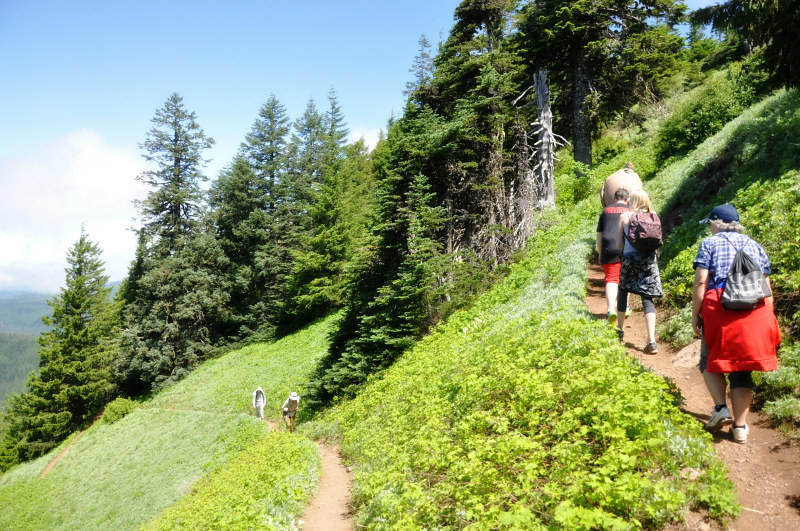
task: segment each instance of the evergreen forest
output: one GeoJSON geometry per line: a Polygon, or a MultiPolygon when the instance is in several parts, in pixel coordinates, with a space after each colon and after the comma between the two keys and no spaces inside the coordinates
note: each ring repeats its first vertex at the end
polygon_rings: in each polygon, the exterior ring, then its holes
{"type": "MultiPolygon", "coordinates": [[[[275,93],[266,97],[233,159],[214,177],[203,173],[213,139],[178,92],[167,96],[138,147],[149,168],[138,176],[150,192],[136,204],[141,222],[135,256],[119,289],[111,291],[100,248],[85,231],[69,250],[63,288],[50,301],[38,338],[38,367],[27,375],[26,389],[10,394],[0,424],[0,527],[8,529],[145,528],[296,529],[321,467],[314,440],[336,441],[355,475],[350,500],[359,529],[657,529],[681,522],[688,511],[701,511],[717,525],[726,525],[742,511],[724,465],[716,458],[711,437],[683,410],[674,386],[629,357],[608,324],[594,318],[583,305],[600,204],[598,192],[605,178],[630,162],[640,176],[664,224],[664,241],[659,260],[665,295],[659,302],[659,340],[681,347],[692,343],[691,312],[692,267],[710,208],[723,202],[736,205],[744,225],[770,256],[775,306],[783,336],[778,371],[756,375],[756,406],[793,439],[800,438],[800,129],[800,1],[732,0],[693,12],[676,0],[463,0],[455,7],[453,27],[437,44],[423,35],[409,69],[405,110],[391,119],[376,146],[347,141],[349,128],[334,88],[292,118],[275,93]],[[259,385],[267,395],[267,416],[280,418],[280,404],[291,390],[303,397],[297,433],[273,432],[251,414],[250,394],[259,385]],[[73,443],[58,466],[45,476],[45,466],[73,443]],[[245,487],[262,484],[257,496],[245,487]]],[[[0,345],[23,352],[28,344],[0,329],[0,345]]]]}

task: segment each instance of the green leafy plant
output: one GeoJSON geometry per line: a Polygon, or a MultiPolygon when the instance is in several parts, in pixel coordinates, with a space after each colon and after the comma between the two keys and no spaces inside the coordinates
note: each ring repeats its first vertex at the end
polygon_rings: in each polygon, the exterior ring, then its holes
{"type": "Polygon", "coordinates": [[[107,405],[100,422],[107,424],[112,424],[123,418],[137,408],[139,404],[132,400],[124,398],[117,398],[107,405]]]}
{"type": "Polygon", "coordinates": [[[205,476],[194,485],[190,494],[175,505],[168,508],[155,520],[143,528],[155,530],[180,529],[296,529],[300,527],[297,515],[302,513],[308,500],[315,490],[320,467],[320,461],[316,446],[308,440],[295,435],[271,432],[255,443],[251,445],[232,458],[225,467],[205,476]]]}

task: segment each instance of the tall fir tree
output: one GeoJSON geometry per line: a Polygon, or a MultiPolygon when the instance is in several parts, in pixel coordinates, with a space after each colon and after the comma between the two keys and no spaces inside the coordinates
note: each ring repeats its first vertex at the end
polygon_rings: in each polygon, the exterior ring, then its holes
{"type": "Polygon", "coordinates": [[[186,110],[179,94],[172,94],[152,120],[154,125],[142,146],[145,159],[156,164],[156,169],[144,172],[139,178],[153,188],[145,200],[139,202],[143,224],[136,261],[132,265],[125,288],[125,326],[121,334],[122,351],[115,365],[116,377],[126,393],[135,394],[179,378],[207,354],[226,329],[230,313],[228,306],[229,298],[225,273],[228,261],[208,226],[203,192],[199,184],[207,179],[201,171],[206,163],[202,153],[213,144],[213,139],[207,138],[197,122],[195,113],[186,110]]]}
{"type": "Polygon", "coordinates": [[[422,142],[428,138],[415,135],[407,128],[414,125],[401,120],[390,128],[387,141],[379,144],[374,153],[376,162],[376,220],[360,251],[354,255],[351,273],[347,275],[344,312],[327,354],[320,362],[308,387],[309,403],[314,407],[324,404],[335,397],[350,395],[373,373],[386,368],[427,329],[435,296],[441,247],[433,237],[443,222],[443,209],[435,206],[435,195],[431,192],[425,175],[405,173],[399,160],[406,156],[407,142],[422,142]]]}
{"type": "Polygon", "coordinates": [[[417,91],[417,99],[423,108],[407,110],[406,118],[426,122],[433,127],[429,133],[441,128],[447,139],[433,152],[421,152],[412,156],[419,159],[440,205],[447,209],[447,222],[442,239],[448,253],[474,253],[480,261],[503,263],[525,240],[516,236],[524,215],[519,209],[519,197],[526,185],[525,175],[514,161],[512,149],[517,142],[514,132],[527,117],[517,115],[510,102],[521,92],[518,59],[505,45],[509,28],[507,19],[515,2],[508,0],[463,0],[456,9],[456,21],[434,62],[435,68],[431,81],[417,91]],[[425,110],[426,106],[435,114],[436,120],[425,110]]]}
{"type": "Polygon", "coordinates": [[[276,204],[282,195],[279,189],[282,184],[287,167],[287,152],[288,136],[290,131],[289,120],[284,107],[273,93],[259,111],[258,117],[242,145],[240,150],[245,157],[253,172],[261,181],[260,187],[253,190],[265,204],[263,209],[272,215],[276,210],[276,204]]]}
{"type": "Polygon", "coordinates": [[[184,376],[209,355],[212,350],[224,337],[230,315],[230,288],[226,275],[229,262],[216,238],[209,228],[191,237],[175,254],[150,263],[146,273],[138,280],[138,296],[127,308],[127,322],[121,333],[122,350],[115,364],[115,375],[123,391],[130,395],[157,389],[184,376]]]}
{"type": "Polygon", "coordinates": [[[324,171],[327,173],[335,173],[338,169],[338,162],[342,160],[344,156],[343,151],[347,143],[347,139],[349,132],[335,90],[331,88],[328,95],[329,108],[323,116],[324,138],[324,171]]]}
{"type": "Polygon", "coordinates": [[[413,76],[412,80],[406,83],[406,89],[402,92],[406,97],[411,98],[418,90],[426,85],[432,77],[434,69],[433,62],[433,58],[431,55],[431,45],[425,34],[422,34],[418,40],[419,48],[418,54],[414,59],[412,66],[409,71],[413,76]]]}
{"type": "Polygon", "coordinates": [[[185,110],[181,96],[174,92],[166,101],[163,107],[157,110],[152,121],[153,125],[141,147],[144,151],[143,158],[156,164],[156,169],[143,172],[137,178],[151,188],[145,200],[137,202],[143,221],[143,230],[159,256],[168,256],[176,251],[184,239],[192,235],[200,218],[203,193],[199,184],[207,179],[202,170],[208,161],[203,158],[203,152],[215,143],[213,138],[207,137],[196,121],[196,113],[185,110]]]}
{"type": "Polygon", "coordinates": [[[65,284],[58,295],[48,302],[52,310],[51,315],[43,317],[43,322],[50,328],[39,336],[39,370],[28,378],[28,392],[11,397],[7,417],[9,428],[0,453],[0,467],[5,469],[13,463],[38,457],[56,446],[71,433],[84,425],[100,412],[115,392],[111,369],[114,354],[113,340],[119,320],[119,305],[111,301],[111,292],[101,256],[102,251],[82,229],[80,239],[68,250],[65,284]]]}
{"type": "Polygon", "coordinates": [[[765,65],[770,72],[776,84],[791,87],[800,86],[800,5],[800,0],[729,0],[699,10],[692,14],[692,20],[698,24],[711,24],[716,31],[734,34],[748,41],[751,45],[762,47],[759,51],[763,56],[765,65]]]}
{"type": "Polygon", "coordinates": [[[344,158],[337,163],[334,172],[330,166],[325,174],[317,200],[310,212],[314,232],[307,241],[306,250],[296,251],[296,266],[291,278],[282,317],[282,328],[287,329],[295,328],[342,305],[345,295],[346,268],[354,261],[358,248],[366,237],[368,219],[374,207],[374,181],[371,156],[363,139],[344,147],[344,158]]]}

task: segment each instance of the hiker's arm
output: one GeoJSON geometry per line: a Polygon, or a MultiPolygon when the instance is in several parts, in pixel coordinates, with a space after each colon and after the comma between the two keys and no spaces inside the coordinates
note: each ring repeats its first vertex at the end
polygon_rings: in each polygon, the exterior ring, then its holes
{"type": "Polygon", "coordinates": [[[692,327],[695,333],[700,335],[702,331],[700,324],[700,313],[707,288],[709,271],[707,269],[697,266],[695,274],[694,283],[692,291],[692,327]]]}
{"type": "Polygon", "coordinates": [[[624,230],[625,226],[628,222],[629,218],[629,213],[626,212],[620,215],[618,223],[617,238],[617,249],[624,249],[624,230]]]}

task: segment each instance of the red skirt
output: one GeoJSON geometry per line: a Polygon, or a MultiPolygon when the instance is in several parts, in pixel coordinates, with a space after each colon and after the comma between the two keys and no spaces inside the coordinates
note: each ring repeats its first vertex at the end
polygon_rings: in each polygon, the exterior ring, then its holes
{"type": "Polygon", "coordinates": [[[752,310],[740,311],[723,309],[720,300],[720,292],[713,289],[706,292],[701,310],[704,329],[704,336],[708,349],[707,371],[713,373],[727,373],[741,371],[772,371],[777,369],[777,348],[781,340],[781,335],[771,299],[764,299],[752,310]]]}

